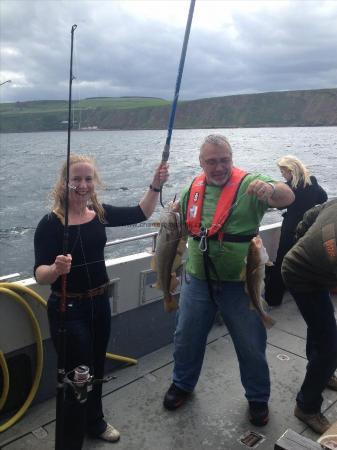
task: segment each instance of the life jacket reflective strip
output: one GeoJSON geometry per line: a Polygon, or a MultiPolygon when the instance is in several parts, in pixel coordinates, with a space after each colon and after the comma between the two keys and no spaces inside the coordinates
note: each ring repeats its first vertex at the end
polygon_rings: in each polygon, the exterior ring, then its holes
{"type": "MultiPolygon", "coordinates": [[[[218,233],[230,215],[232,205],[234,204],[238,190],[243,180],[249,173],[234,167],[230,178],[223,188],[220,195],[213,218],[211,227],[207,230],[207,238],[218,233]]],[[[204,172],[193,180],[189,193],[186,216],[186,223],[189,233],[195,236],[199,236],[201,229],[201,220],[203,204],[206,186],[206,177],[204,172]]]]}

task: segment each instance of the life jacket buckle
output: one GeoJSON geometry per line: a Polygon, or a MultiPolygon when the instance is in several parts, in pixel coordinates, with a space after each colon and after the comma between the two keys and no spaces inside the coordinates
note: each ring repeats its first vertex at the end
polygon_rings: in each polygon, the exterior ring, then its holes
{"type": "Polygon", "coordinates": [[[207,232],[208,232],[207,228],[203,227],[201,227],[200,230],[200,235],[199,250],[202,252],[206,252],[208,247],[207,246],[207,232]]]}

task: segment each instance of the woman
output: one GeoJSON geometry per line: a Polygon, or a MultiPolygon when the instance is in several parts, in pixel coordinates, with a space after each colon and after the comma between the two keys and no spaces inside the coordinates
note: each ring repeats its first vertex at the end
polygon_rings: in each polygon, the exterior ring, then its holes
{"type": "MultiPolygon", "coordinates": [[[[66,336],[66,372],[71,371],[80,364],[90,366],[90,373],[97,379],[103,378],[105,357],[109,337],[111,314],[107,289],[108,279],[104,258],[104,249],[107,238],[105,227],[128,225],[143,221],[150,217],[156,206],[161,185],[168,179],[168,170],[165,164],[161,164],[155,171],[152,183],[137,206],[131,207],[117,207],[99,203],[95,190],[100,181],[94,162],[90,157],[81,155],[71,155],[69,167],[69,207],[68,214],[69,234],[67,250],[68,255],[64,256],[63,243],[65,216],[66,164],[62,168],[59,179],[52,193],[54,201],[52,212],[44,216],[38,225],[34,236],[35,256],[34,274],[38,283],[51,285],[51,294],[48,300],[48,315],[51,335],[56,349],[59,324],[59,315],[58,308],[61,292],[61,275],[67,274],[67,304],[65,320],[66,336]]],[[[87,401],[84,405],[77,402],[71,389],[66,389],[64,428],[65,450],[76,450],[82,448],[83,438],[83,426],[90,435],[111,442],[118,441],[120,433],[111,425],[104,421],[102,407],[102,384],[94,384],[87,401]]]]}
{"type": "Polygon", "coordinates": [[[273,267],[270,268],[266,281],[265,299],[270,306],[279,306],[282,302],[282,300],[285,289],[281,274],[281,267],[284,256],[294,244],[294,238],[297,225],[302,219],[305,212],[317,204],[324,203],[328,198],[326,192],[318,183],[314,176],[310,176],[309,171],[299,159],[291,155],[286,155],[278,160],[277,164],[286,183],[293,191],[295,195],[295,199],[293,203],[287,207],[286,211],[283,215],[284,219],[282,224],[279,245],[276,260],[273,267]]]}

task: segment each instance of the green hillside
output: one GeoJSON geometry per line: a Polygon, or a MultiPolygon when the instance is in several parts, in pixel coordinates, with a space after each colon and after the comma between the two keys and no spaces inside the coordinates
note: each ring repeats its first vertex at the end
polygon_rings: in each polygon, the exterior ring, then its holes
{"type": "MultiPolygon", "coordinates": [[[[67,128],[68,112],[68,101],[62,100],[45,100],[41,101],[35,101],[8,103],[0,103],[0,132],[48,131],[57,130],[63,130],[67,128]]],[[[131,97],[110,98],[101,97],[97,98],[89,98],[78,101],[73,100],[72,105],[72,119],[75,125],[83,127],[93,126],[91,120],[94,116],[108,114],[112,111],[119,110],[135,110],[139,108],[154,107],[169,104],[169,102],[165,100],[157,98],[131,97]],[[81,123],[82,115],[85,122],[81,123]]]]}
{"type": "MultiPolygon", "coordinates": [[[[313,126],[337,126],[337,89],[321,89],[317,90],[291,91],[238,95],[179,102],[175,123],[175,128],[215,128],[260,127],[313,126]]],[[[72,119],[75,129],[166,129],[170,111],[170,102],[158,98],[128,97],[120,98],[90,98],[79,101],[73,101],[72,108],[72,119]]],[[[0,104],[0,132],[49,131],[67,129],[68,107],[68,101],[32,101],[28,102],[4,103],[0,104]]]]}

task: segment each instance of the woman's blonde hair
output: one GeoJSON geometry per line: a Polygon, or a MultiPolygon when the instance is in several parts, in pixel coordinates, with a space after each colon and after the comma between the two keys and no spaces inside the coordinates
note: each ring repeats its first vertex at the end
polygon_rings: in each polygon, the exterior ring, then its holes
{"type": "Polygon", "coordinates": [[[302,182],[304,187],[307,185],[311,185],[310,174],[309,170],[306,167],[299,159],[292,155],[287,155],[280,158],[277,162],[277,164],[280,169],[287,169],[291,172],[292,178],[290,182],[292,188],[297,188],[298,184],[302,182]]]}
{"type": "MultiPolygon", "coordinates": [[[[59,178],[51,194],[53,202],[52,210],[59,218],[64,225],[65,219],[65,206],[66,182],[67,162],[65,162],[62,167],[59,176],[59,178]]],[[[94,179],[95,185],[100,185],[102,184],[97,171],[96,165],[93,158],[89,156],[85,155],[71,154],[69,162],[69,167],[74,164],[79,163],[88,163],[92,165],[94,170],[94,179]]],[[[90,198],[89,202],[88,207],[93,209],[96,212],[100,222],[105,223],[105,216],[104,209],[102,205],[99,201],[95,192],[93,192],[90,198]]]]}

